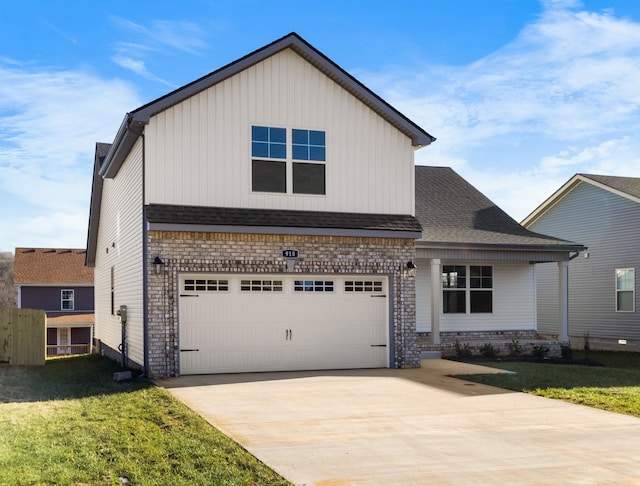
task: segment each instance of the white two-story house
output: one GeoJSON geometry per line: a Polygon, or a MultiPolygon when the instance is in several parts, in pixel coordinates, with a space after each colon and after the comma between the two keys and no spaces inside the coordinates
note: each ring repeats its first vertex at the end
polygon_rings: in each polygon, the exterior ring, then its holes
{"type": "Polygon", "coordinates": [[[297,35],[293,33],[127,114],[112,144],[97,144],[88,238],[87,265],[95,267],[95,332],[101,351],[156,378],[184,374],[314,369],[419,366],[420,354],[416,339],[415,279],[412,275],[416,241],[423,233],[415,214],[414,151],[436,140],[297,35]]]}

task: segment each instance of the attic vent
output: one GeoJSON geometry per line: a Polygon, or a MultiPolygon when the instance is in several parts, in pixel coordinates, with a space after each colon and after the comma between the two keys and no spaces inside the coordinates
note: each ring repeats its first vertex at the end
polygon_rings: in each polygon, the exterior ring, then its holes
{"type": "Polygon", "coordinates": [[[35,251],[35,249],[27,249],[22,252],[23,253],[34,253],[35,251]]]}
{"type": "Polygon", "coordinates": [[[69,249],[63,249],[65,250],[61,250],[60,253],[62,254],[66,253],[70,253],[73,252],[69,249]]]}
{"type": "Polygon", "coordinates": [[[55,249],[49,249],[51,250],[46,250],[42,253],[56,253],[56,250],[55,249]]]}

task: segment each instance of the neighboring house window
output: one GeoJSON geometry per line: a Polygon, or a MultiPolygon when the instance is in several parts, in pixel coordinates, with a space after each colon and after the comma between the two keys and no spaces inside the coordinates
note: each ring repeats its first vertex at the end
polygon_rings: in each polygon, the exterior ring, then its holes
{"type": "Polygon", "coordinates": [[[442,272],[443,302],[443,313],[492,313],[493,275],[492,266],[480,266],[444,265],[442,272]]]}
{"type": "Polygon", "coordinates": [[[288,151],[287,129],[282,128],[259,126],[252,126],[251,133],[252,179],[252,191],[261,192],[325,195],[326,191],[325,174],[326,148],[326,136],[324,131],[297,129],[291,129],[291,145],[288,151]],[[289,183],[287,174],[290,169],[292,176],[289,183]]]}
{"type": "Polygon", "coordinates": [[[627,268],[625,269],[616,269],[616,312],[635,312],[635,268],[627,268]]]}
{"type": "Polygon", "coordinates": [[[74,290],[64,289],[61,292],[61,310],[74,310],[74,290]]]}

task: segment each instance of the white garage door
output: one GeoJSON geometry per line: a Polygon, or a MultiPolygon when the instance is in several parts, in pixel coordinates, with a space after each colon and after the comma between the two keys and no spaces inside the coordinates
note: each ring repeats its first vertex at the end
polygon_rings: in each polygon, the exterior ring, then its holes
{"type": "Polygon", "coordinates": [[[280,275],[218,275],[184,274],[180,276],[179,325],[181,374],[190,374],[387,367],[389,358],[388,282],[386,277],[311,275],[284,276],[280,275]]]}

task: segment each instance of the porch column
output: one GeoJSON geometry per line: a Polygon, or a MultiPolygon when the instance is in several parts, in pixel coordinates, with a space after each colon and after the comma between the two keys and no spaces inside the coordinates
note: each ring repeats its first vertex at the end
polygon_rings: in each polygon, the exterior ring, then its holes
{"type": "Polygon", "coordinates": [[[562,342],[569,342],[568,331],[568,261],[562,261],[558,262],[559,296],[559,319],[560,325],[559,340],[562,342]]]}
{"type": "Polygon", "coordinates": [[[431,343],[438,346],[441,342],[440,337],[440,314],[439,310],[440,306],[441,290],[441,260],[435,258],[431,260],[431,286],[431,343]]]}

